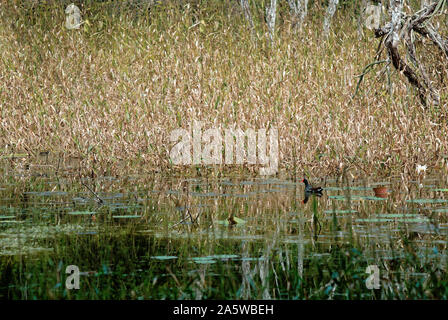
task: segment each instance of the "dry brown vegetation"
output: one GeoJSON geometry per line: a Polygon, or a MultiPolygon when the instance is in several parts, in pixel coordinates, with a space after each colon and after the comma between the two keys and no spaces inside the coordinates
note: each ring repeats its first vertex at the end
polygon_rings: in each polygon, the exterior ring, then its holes
{"type": "MultiPolygon", "coordinates": [[[[344,165],[362,174],[397,174],[415,172],[416,164],[445,167],[444,159],[448,153],[447,92],[448,67],[438,62],[439,54],[436,49],[423,46],[429,62],[433,62],[432,77],[440,80],[441,104],[437,107],[423,108],[404,77],[391,69],[391,89],[385,74],[380,74],[381,66],[364,78],[358,95],[352,99],[357,82],[356,76],[373,60],[377,43],[372,32],[366,29],[366,37],[359,42],[355,19],[347,19],[348,13],[342,10],[336,14],[332,32],[327,42],[321,38],[322,10],[316,9],[310,13],[301,32],[297,33],[291,25],[286,14],[282,15],[272,48],[260,22],[256,34],[251,32],[238,5],[216,4],[205,7],[180,7],[169,4],[152,9],[151,19],[123,13],[114,17],[95,8],[85,9],[83,13],[88,22],[79,30],[65,30],[63,7],[57,6],[34,13],[37,17],[12,2],[2,1],[0,13],[0,152],[3,157],[23,153],[33,156],[44,150],[65,157],[81,157],[83,168],[120,173],[155,171],[169,172],[187,169],[171,167],[168,153],[173,145],[169,140],[170,131],[180,127],[189,129],[193,120],[202,121],[206,127],[230,128],[234,125],[244,129],[278,127],[281,170],[313,175],[336,174],[344,165]]],[[[446,36],[446,24],[442,23],[442,35],[446,36]]]]}

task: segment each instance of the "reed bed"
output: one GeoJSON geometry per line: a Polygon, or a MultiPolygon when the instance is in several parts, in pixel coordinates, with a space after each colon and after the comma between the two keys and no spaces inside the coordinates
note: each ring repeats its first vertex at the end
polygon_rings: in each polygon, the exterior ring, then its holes
{"type": "MultiPolygon", "coordinates": [[[[25,154],[30,158],[46,151],[63,158],[78,157],[83,167],[101,174],[105,172],[117,174],[156,171],[185,174],[191,168],[173,166],[170,162],[169,153],[174,144],[169,139],[171,131],[178,128],[189,129],[194,120],[203,122],[205,128],[279,128],[280,169],[289,172],[311,172],[315,175],[338,174],[343,167],[363,175],[382,175],[414,173],[416,163],[446,169],[448,123],[447,118],[447,67],[440,62],[438,52],[423,41],[419,47],[433,68],[427,70],[437,81],[441,96],[441,105],[423,108],[405,78],[391,68],[390,83],[379,67],[365,77],[358,94],[353,98],[359,74],[373,59],[378,41],[370,30],[365,29],[365,36],[360,40],[353,8],[345,6],[336,12],[329,38],[325,42],[321,31],[325,6],[313,5],[301,31],[293,29],[286,5],[280,9],[274,42],[270,42],[261,14],[264,4],[258,1],[252,6],[256,25],[252,31],[237,2],[211,1],[204,3],[197,1],[182,5],[175,1],[167,1],[152,7],[150,11],[116,10],[107,3],[87,2],[81,7],[84,23],[79,30],[65,30],[64,2],[49,1],[33,7],[25,6],[19,1],[1,1],[0,6],[0,43],[2,54],[0,60],[0,152],[3,157],[25,154]]],[[[441,20],[441,33],[446,35],[446,24],[441,20]]]]}

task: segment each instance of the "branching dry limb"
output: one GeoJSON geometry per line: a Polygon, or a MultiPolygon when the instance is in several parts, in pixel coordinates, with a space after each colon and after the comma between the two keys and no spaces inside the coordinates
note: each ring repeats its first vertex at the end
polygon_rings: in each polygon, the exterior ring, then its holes
{"type": "Polygon", "coordinates": [[[440,102],[440,97],[433,85],[429,77],[423,62],[418,60],[414,43],[414,32],[430,39],[436,47],[442,51],[445,57],[448,61],[448,40],[444,40],[440,34],[434,29],[430,23],[430,19],[441,13],[448,0],[440,0],[436,1],[417,12],[411,15],[404,15],[403,10],[404,0],[390,0],[391,21],[382,27],[375,30],[375,37],[381,38],[380,46],[377,51],[376,61],[368,65],[360,76],[354,97],[355,96],[363,77],[373,65],[387,61],[392,63],[396,69],[406,77],[409,83],[417,89],[421,103],[425,106],[428,104],[428,92],[431,99],[431,104],[438,105],[440,102]],[[398,47],[402,39],[412,66],[408,64],[406,60],[401,57],[398,47]],[[378,61],[383,49],[385,47],[388,57],[386,60],[378,61]]]}

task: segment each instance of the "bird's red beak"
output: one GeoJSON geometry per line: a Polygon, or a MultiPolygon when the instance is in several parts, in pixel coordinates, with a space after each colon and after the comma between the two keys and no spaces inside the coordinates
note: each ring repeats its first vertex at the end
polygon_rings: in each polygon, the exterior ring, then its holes
{"type": "Polygon", "coordinates": [[[302,179],[302,182],[304,182],[304,179],[302,179]]]}

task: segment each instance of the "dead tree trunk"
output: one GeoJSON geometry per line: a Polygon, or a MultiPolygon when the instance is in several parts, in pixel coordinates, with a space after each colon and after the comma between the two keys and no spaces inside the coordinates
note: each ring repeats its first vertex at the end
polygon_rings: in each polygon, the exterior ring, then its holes
{"type": "Polygon", "coordinates": [[[424,64],[417,59],[413,33],[415,32],[430,39],[439,49],[447,60],[448,58],[448,40],[444,40],[435,30],[431,24],[430,19],[442,11],[447,0],[439,0],[434,2],[415,13],[407,16],[403,11],[404,0],[390,0],[390,5],[391,21],[383,27],[375,30],[375,36],[384,39],[383,44],[387,51],[389,61],[391,61],[396,70],[403,73],[406,77],[410,84],[416,88],[421,102],[425,107],[428,103],[428,93],[430,97],[432,104],[437,105],[441,102],[439,95],[432,85],[425,68],[424,64]],[[401,42],[403,42],[410,61],[413,66],[409,65],[407,61],[401,57],[398,47],[401,42]]]}
{"type": "Polygon", "coordinates": [[[253,31],[254,25],[254,24],[250,10],[250,9],[249,5],[248,0],[240,0],[240,4],[241,6],[246,19],[250,25],[250,26],[253,31]]]}
{"type": "Polygon", "coordinates": [[[323,33],[325,38],[328,38],[329,33],[332,19],[336,11],[337,6],[339,2],[339,0],[330,0],[324,20],[324,24],[323,33]]]}
{"type": "Polygon", "coordinates": [[[302,26],[304,20],[307,15],[308,1],[309,0],[288,0],[288,2],[293,18],[293,26],[296,30],[300,30],[302,26]]]}
{"type": "Polygon", "coordinates": [[[277,0],[271,0],[270,2],[270,6],[266,8],[266,18],[271,44],[273,43],[275,30],[276,17],[277,5],[277,0]]]}
{"type": "Polygon", "coordinates": [[[358,29],[358,39],[362,39],[363,35],[364,37],[363,28],[364,18],[366,13],[367,5],[367,0],[361,0],[359,11],[357,19],[358,29]]]}

